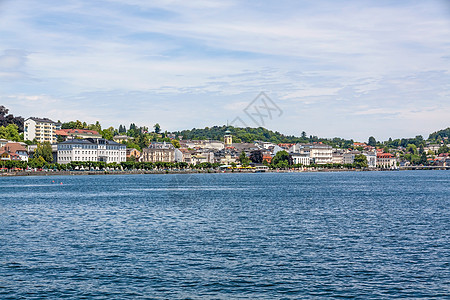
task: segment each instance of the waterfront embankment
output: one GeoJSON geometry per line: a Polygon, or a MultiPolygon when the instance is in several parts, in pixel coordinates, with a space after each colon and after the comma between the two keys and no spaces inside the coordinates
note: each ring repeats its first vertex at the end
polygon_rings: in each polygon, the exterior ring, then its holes
{"type": "MultiPolygon", "coordinates": [[[[54,170],[30,171],[9,171],[0,173],[0,176],[10,177],[11,176],[63,176],[86,175],[126,175],[149,174],[186,174],[209,173],[255,173],[255,170],[239,169],[228,170],[206,169],[155,169],[151,170],[111,170],[107,171],[103,170],[88,170],[84,171],[74,170],[70,171],[54,170]]],[[[450,170],[450,166],[432,167],[411,166],[409,167],[401,167],[398,169],[393,170],[389,169],[340,169],[324,168],[312,169],[311,168],[305,169],[298,169],[280,170],[282,169],[267,170],[264,172],[271,173],[293,173],[316,172],[358,172],[391,171],[420,170],[450,170]]]]}

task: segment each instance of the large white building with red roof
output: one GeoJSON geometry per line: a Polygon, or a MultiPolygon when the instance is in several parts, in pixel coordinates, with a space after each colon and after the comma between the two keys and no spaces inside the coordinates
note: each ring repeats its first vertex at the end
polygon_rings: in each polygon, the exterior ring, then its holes
{"type": "Polygon", "coordinates": [[[376,159],[378,167],[386,169],[393,169],[397,168],[397,160],[395,156],[393,154],[389,153],[377,153],[377,159],[376,159]]]}

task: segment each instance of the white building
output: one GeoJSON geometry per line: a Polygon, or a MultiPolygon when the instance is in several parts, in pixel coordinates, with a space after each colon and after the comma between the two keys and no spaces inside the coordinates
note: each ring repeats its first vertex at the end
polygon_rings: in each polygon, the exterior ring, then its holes
{"type": "Polygon", "coordinates": [[[335,164],[342,164],[344,163],[343,154],[335,152],[333,152],[332,155],[332,163],[335,164]]]}
{"type": "Polygon", "coordinates": [[[187,148],[196,149],[206,149],[221,150],[225,148],[224,142],[215,140],[183,140],[185,141],[180,141],[180,144],[187,148]]]}
{"type": "Polygon", "coordinates": [[[303,144],[299,143],[294,145],[289,148],[289,152],[296,153],[304,154],[310,157],[312,163],[319,164],[329,164],[333,163],[333,150],[331,146],[323,144],[303,144]]]}
{"type": "Polygon", "coordinates": [[[24,139],[31,141],[35,139],[40,143],[45,142],[56,143],[56,139],[57,139],[55,131],[56,129],[56,123],[50,119],[44,118],[39,118],[31,117],[24,121],[24,139]]]}
{"type": "Polygon", "coordinates": [[[371,168],[376,168],[377,166],[377,156],[375,152],[367,152],[362,154],[365,155],[367,159],[368,167],[371,168]]]}
{"type": "Polygon", "coordinates": [[[361,152],[359,151],[349,151],[351,152],[344,153],[343,156],[343,164],[353,164],[354,162],[355,156],[361,154],[361,152]]]}
{"type": "Polygon", "coordinates": [[[291,153],[292,160],[293,164],[300,164],[304,166],[310,165],[311,161],[311,160],[310,156],[306,154],[296,153],[291,153]]]}
{"type": "Polygon", "coordinates": [[[386,169],[396,169],[397,167],[397,160],[395,156],[390,153],[378,153],[377,156],[377,162],[376,162],[378,167],[386,169]]]}
{"type": "Polygon", "coordinates": [[[117,143],[109,140],[98,138],[99,139],[90,138],[88,139],[75,139],[66,141],[58,144],[57,147],[58,150],[57,159],[58,164],[66,164],[75,161],[100,161],[108,163],[118,163],[126,161],[126,145],[117,143]]]}
{"type": "Polygon", "coordinates": [[[191,154],[191,163],[195,165],[197,164],[204,163],[214,163],[214,152],[212,151],[197,151],[191,154]]]}

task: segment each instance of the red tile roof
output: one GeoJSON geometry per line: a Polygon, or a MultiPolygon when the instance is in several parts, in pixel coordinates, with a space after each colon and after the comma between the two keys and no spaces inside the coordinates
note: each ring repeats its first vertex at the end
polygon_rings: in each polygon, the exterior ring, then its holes
{"type": "Polygon", "coordinates": [[[377,153],[377,158],[395,158],[393,157],[395,156],[390,153],[377,153]]]}
{"type": "Polygon", "coordinates": [[[2,152],[6,151],[10,153],[15,153],[18,151],[27,152],[26,148],[20,144],[18,143],[7,143],[6,145],[0,148],[0,152],[2,152]]]}
{"type": "Polygon", "coordinates": [[[99,135],[99,133],[98,132],[93,130],[79,129],[60,129],[62,130],[57,130],[54,132],[58,135],[62,136],[66,136],[80,134],[99,135]]]}

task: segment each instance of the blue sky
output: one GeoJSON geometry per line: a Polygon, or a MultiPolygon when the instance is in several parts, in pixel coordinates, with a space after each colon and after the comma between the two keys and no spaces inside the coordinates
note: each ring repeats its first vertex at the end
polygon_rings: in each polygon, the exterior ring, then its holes
{"type": "Polygon", "coordinates": [[[86,0],[46,1],[0,0],[0,102],[16,115],[45,117],[65,121],[78,119],[88,122],[100,121],[104,126],[135,123],[141,126],[151,126],[157,122],[167,131],[225,124],[240,116],[248,126],[255,126],[242,110],[261,92],[265,92],[284,113],[265,120],[265,128],[299,136],[302,131],[323,137],[342,137],[365,141],[372,135],[380,140],[421,135],[450,126],[450,3],[444,0],[438,1],[189,1],[86,0]]]}

